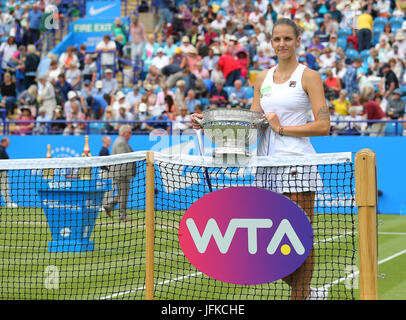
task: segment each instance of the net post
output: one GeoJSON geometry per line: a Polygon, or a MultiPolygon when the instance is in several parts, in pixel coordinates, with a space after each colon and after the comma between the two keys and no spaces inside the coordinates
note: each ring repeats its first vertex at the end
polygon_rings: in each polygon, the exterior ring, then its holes
{"type": "Polygon", "coordinates": [[[154,151],[148,151],[146,157],[146,274],[145,279],[146,297],[145,295],[146,300],[154,300],[154,222],[155,184],[154,179],[155,175],[154,162],[154,151]]]}
{"type": "Polygon", "coordinates": [[[360,271],[359,275],[360,283],[360,300],[378,300],[378,279],[377,274],[378,270],[377,251],[377,225],[376,221],[377,191],[376,162],[376,155],[371,149],[362,149],[355,154],[355,186],[356,204],[358,208],[359,238],[359,259],[360,271]]]}

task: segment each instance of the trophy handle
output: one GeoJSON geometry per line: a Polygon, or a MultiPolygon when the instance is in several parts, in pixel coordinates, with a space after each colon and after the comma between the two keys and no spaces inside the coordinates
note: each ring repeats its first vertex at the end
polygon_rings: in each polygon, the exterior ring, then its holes
{"type": "Polygon", "coordinates": [[[265,126],[269,125],[268,121],[264,116],[263,118],[256,120],[255,120],[253,124],[257,126],[265,126]]]}

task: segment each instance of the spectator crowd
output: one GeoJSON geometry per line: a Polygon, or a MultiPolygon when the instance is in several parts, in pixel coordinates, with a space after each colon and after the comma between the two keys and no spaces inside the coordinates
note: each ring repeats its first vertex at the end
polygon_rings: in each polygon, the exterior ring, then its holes
{"type": "Polygon", "coordinates": [[[13,134],[40,134],[48,132],[67,134],[84,134],[90,127],[105,133],[116,133],[122,124],[131,123],[135,131],[146,132],[159,128],[166,130],[184,130],[191,126],[189,114],[211,108],[249,108],[252,97],[252,86],[258,71],[269,68],[277,63],[271,42],[273,24],[281,17],[292,18],[301,27],[301,46],[298,51],[299,62],[319,72],[324,82],[325,92],[330,111],[332,134],[383,135],[386,129],[385,119],[405,120],[406,72],[406,1],[381,0],[345,1],[313,0],[217,0],[159,1],[159,22],[150,33],[136,14],[127,19],[116,17],[110,33],[106,33],[93,52],[88,51],[86,44],[68,46],[60,56],[49,53],[50,66],[46,73],[37,75],[40,57],[35,45],[41,35],[40,24],[50,5],[60,6],[60,0],[31,2],[20,0],[9,0],[2,9],[0,16],[1,56],[1,86],[0,109],[8,119],[37,121],[18,122],[13,130],[13,134]],[[125,86],[118,79],[138,61],[142,61],[142,72],[136,82],[125,86]],[[82,120],[104,120],[100,122],[74,122],[82,120]]]}

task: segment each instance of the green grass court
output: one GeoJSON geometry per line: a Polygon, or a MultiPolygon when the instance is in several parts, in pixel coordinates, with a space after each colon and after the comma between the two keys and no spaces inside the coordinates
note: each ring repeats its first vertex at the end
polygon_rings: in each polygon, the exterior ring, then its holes
{"type": "MultiPolygon", "coordinates": [[[[96,246],[94,251],[77,253],[49,253],[47,247],[51,236],[42,209],[28,208],[8,209],[0,208],[0,299],[144,299],[145,259],[145,212],[130,211],[130,217],[135,220],[130,223],[119,222],[118,217],[108,218],[105,213],[100,213],[92,236],[96,246]]],[[[222,284],[203,275],[190,264],[183,255],[179,247],[177,237],[177,225],[181,216],[181,212],[173,212],[168,218],[168,213],[156,212],[155,245],[155,299],[259,299],[265,295],[286,298],[287,286],[280,281],[273,284],[250,287],[222,284]]],[[[354,216],[354,223],[344,217],[347,215],[319,215],[315,218],[322,227],[315,229],[315,246],[317,250],[316,265],[312,286],[328,286],[331,299],[345,299],[348,285],[353,285],[355,298],[358,299],[359,293],[356,280],[346,277],[350,274],[356,279],[357,274],[356,269],[343,270],[334,266],[357,264],[357,252],[352,261],[340,252],[349,252],[353,250],[352,244],[356,245],[357,216],[354,216]]],[[[406,270],[402,266],[406,265],[406,216],[394,215],[378,215],[378,256],[380,277],[378,284],[379,299],[401,300],[406,299],[406,270]]]]}

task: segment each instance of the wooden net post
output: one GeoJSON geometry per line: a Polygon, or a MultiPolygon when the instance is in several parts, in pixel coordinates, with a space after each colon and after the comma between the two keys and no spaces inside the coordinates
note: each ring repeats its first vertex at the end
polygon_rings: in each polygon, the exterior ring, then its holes
{"type": "Polygon", "coordinates": [[[154,218],[155,186],[154,179],[155,175],[154,162],[154,153],[148,150],[146,160],[146,274],[145,278],[146,300],[154,300],[154,218]]]}
{"type": "Polygon", "coordinates": [[[359,238],[359,260],[360,300],[378,300],[378,295],[377,284],[378,278],[377,274],[378,270],[377,253],[377,224],[376,217],[377,195],[376,157],[374,152],[368,149],[362,149],[355,155],[355,184],[356,204],[358,208],[359,238]]]}

